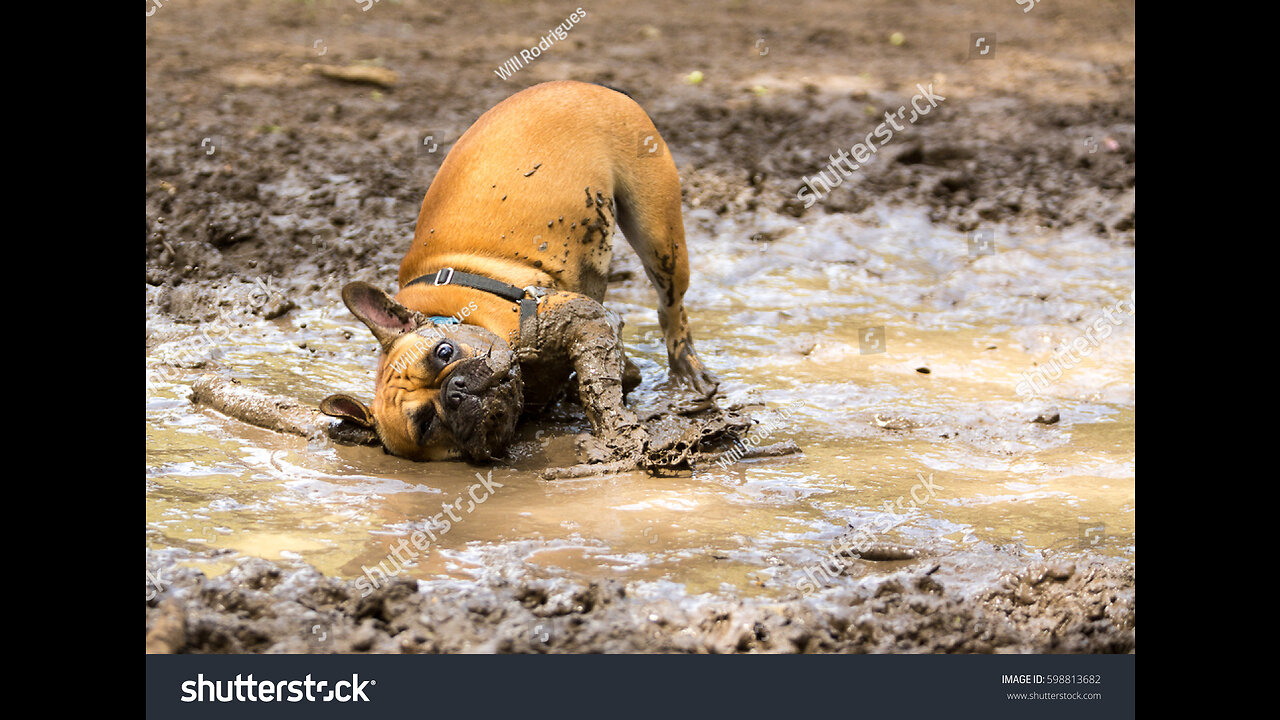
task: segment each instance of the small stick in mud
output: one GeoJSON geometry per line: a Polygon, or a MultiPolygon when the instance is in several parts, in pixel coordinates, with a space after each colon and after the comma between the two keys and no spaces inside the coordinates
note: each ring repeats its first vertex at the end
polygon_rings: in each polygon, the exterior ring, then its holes
{"type": "MultiPolygon", "coordinates": [[[[628,460],[606,463],[586,464],[557,468],[548,468],[540,472],[539,476],[545,480],[570,479],[596,476],[645,469],[651,474],[665,466],[661,462],[650,456],[644,460],[628,460]]],[[[790,441],[748,449],[736,455],[736,459],[783,456],[800,453],[800,448],[790,441]]],[[[688,452],[685,459],[692,468],[712,463],[724,453],[700,452],[688,452]]]]}
{"type": "Polygon", "coordinates": [[[903,544],[888,542],[876,542],[863,549],[850,551],[849,555],[869,561],[878,562],[914,560],[919,559],[927,555],[924,549],[903,544]]]}
{"type": "Polygon", "coordinates": [[[625,460],[606,463],[582,464],[566,467],[544,469],[539,473],[539,477],[544,480],[571,479],[634,471],[640,469],[640,463],[636,461],[625,460]]]}
{"type": "Polygon", "coordinates": [[[388,88],[394,87],[399,82],[399,75],[394,71],[380,67],[360,65],[341,66],[306,63],[301,69],[332,79],[357,84],[368,84],[388,88]]]}
{"type": "Polygon", "coordinates": [[[371,430],[322,414],[319,410],[290,399],[246,387],[235,380],[205,373],[193,384],[192,403],[208,407],[232,418],[266,429],[311,438],[323,436],[342,444],[375,446],[380,444],[376,434],[371,430]]]}

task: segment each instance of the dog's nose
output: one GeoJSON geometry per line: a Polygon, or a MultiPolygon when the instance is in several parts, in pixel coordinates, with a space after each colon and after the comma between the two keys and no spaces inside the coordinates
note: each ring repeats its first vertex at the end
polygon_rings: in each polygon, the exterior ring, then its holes
{"type": "Polygon", "coordinates": [[[469,393],[469,389],[464,378],[455,375],[448,380],[445,385],[445,392],[446,400],[455,405],[461,402],[465,395],[469,393]]]}

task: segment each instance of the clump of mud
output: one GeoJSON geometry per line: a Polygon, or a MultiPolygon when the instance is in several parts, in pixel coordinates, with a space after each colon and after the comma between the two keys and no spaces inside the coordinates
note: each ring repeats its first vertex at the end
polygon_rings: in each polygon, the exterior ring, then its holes
{"type": "Polygon", "coordinates": [[[310,566],[279,564],[256,558],[244,559],[223,576],[211,578],[178,562],[192,558],[182,550],[148,551],[147,652],[196,653],[284,652],[337,653],[497,652],[502,653],[611,652],[736,653],[871,652],[987,653],[992,652],[1109,653],[1137,651],[1134,566],[1094,556],[1049,562],[1033,560],[983,586],[944,577],[963,568],[964,558],[919,562],[888,575],[840,584],[804,600],[725,599],[671,595],[649,584],[603,580],[587,584],[554,577],[539,577],[523,567],[503,568],[503,580],[481,585],[451,581],[417,582],[395,578],[364,596],[355,583],[323,576],[310,566]]]}

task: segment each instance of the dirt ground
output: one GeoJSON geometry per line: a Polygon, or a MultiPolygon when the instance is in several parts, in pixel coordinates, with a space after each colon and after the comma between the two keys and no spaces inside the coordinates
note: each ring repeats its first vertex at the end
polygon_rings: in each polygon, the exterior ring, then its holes
{"type": "MultiPolygon", "coordinates": [[[[574,8],[511,2],[450,6],[379,3],[364,13],[358,3],[195,2],[166,6],[147,22],[146,282],[173,288],[190,281],[269,273],[288,285],[337,272],[347,278],[374,265],[398,262],[430,178],[455,139],[485,110],[523,87],[556,78],[598,82],[626,90],[648,110],[678,162],[687,203],[729,213],[764,206],[798,213],[863,213],[874,205],[907,203],[929,207],[935,220],[968,230],[986,221],[1013,221],[1052,227],[1080,223],[1123,239],[1135,223],[1136,103],[1134,7],[1109,1],[1038,5],[1029,14],[1009,3],[840,2],[600,3],[545,55],[504,82],[493,70],[562,21],[574,8]],[[883,156],[807,211],[795,198],[803,177],[816,175],[838,149],[850,147],[917,92],[916,83],[932,84],[946,101],[883,148],[883,156]],[[302,71],[306,63],[342,65],[370,62],[400,74],[394,89],[342,83],[302,71]],[[995,32],[997,45],[991,58],[968,60],[969,34],[995,32]],[[686,82],[694,71],[703,73],[700,84],[686,82]]],[[[183,313],[182,296],[167,294],[159,309],[183,313]]]]}
{"type": "MultiPolygon", "coordinates": [[[[454,140],[485,110],[523,87],[557,78],[597,82],[624,90],[648,110],[677,161],[687,205],[743,214],[766,208],[803,219],[834,212],[860,223],[887,205],[924,207],[934,222],[966,232],[995,222],[1023,228],[1080,226],[1117,243],[1133,243],[1136,230],[1136,28],[1133,2],[1038,3],[1028,13],[1016,1],[938,3],[896,0],[692,3],[599,1],[583,8],[587,15],[538,59],[505,81],[493,71],[575,12],[576,6],[542,2],[425,3],[291,2],[193,0],[163,5],[146,23],[146,312],[189,322],[213,316],[218,288],[269,276],[277,294],[251,311],[272,318],[330,282],[393,277],[429,182],[454,140]],[[897,135],[872,162],[808,210],[795,198],[803,179],[824,170],[832,153],[855,144],[918,92],[917,83],[945,98],[935,110],[897,135]],[[397,75],[394,86],[341,82],[310,71],[307,64],[380,67],[397,75]],[[989,54],[971,58],[972,35],[991,36],[989,54]]],[[[164,578],[164,592],[147,594],[147,650],[178,652],[630,651],[1127,652],[1136,650],[1134,565],[1085,554],[1049,563],[1031,556],[1005,581],[976,592],[933,573],[933,562],[914,562],[878,584],[832,589],[816,599],[711,603],[637,597],[613,580],[587,585],[517,574],[477,585],[392,583],[364,599],[347,583],[307,568],[250,559],[212,580],[177,563],[190,558],[189,550],[147,550],[148,572],[164,578]]]]}
{"type": "Polygon", "coordinates": [[[183,551],[148,552],[148,573],[163,580],[163,594],[148,585],[147,652],[678,652],[707,653],[758,652],[1018,652],[1108,653],[1136,651],[1135,575],[1132,566],[1102,561],[1033,563],[978,595],[957,592],[932,577],[936,563],[901,572],[869,588],[829,590],[816,599],[769,602],[754,600],[706,602],[699,598],[659,599],[637,596],[623,583],[611,579],[585,585],[558,578],[516,577],[480,585],[393,580],[364,598],[350,583],[323,576],[307,565],[291,566],[245,558],[228,574],[210,580],[197,570],[175,565],[183,551]]]}

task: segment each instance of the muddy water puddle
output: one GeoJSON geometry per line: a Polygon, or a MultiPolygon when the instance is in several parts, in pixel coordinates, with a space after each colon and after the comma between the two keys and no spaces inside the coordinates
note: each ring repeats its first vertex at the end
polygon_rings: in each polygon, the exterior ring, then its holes
{"type": "MultiPolygon", "coordinates": [[[[517,468],[408,463],[373,449],[314,444],[252,428],[189,405],[188,384],[201,372],[224,372],[256,387],[314,402],[335,391],[369,397],[375,361],[372,337],[340,304],[340,277],[295,298],[299,308],[275,320],[237,316],[208,342],[197,342],[199,328],[149,314],[148,329],[168,339],[148,350],[148,373],[167,373],[147,394],[147,546],[189,548],[205,559],[194,561],[212,575],[240,556],[304,560],[329,575],[354,578],[379,567],[422,579],[473,580],[525,565],[572,577],[648,581],[674,592],[778,595],[793,592],[796,570],[817,562],[833,539],[851,527],[890,528],[877,536],[940,554],[1002,548],[1048,553],[1096,552],[1136,561],[1135,316],[1129,312],[1135,280],[1135,248],[1080,232],[995,230],[977,240],[934,226],[916,212],[887,211],[876,228],[831,215],[800,223],[781,216],[728,219],[695,209],[685,217],[695,275],[688,301],[700,354],[721,377],[728,402],[745,404],[767,425],[756,433],[762,444],[793,439],[804,455],[710,466],[672,478],[632,474],[545,483],[528,469],[541,463],[568,464],[575,423],[550,420],[523,427],[517,468]],[[1018,384],[1045,365],[1036,398],[1019,396],[1018,384]],[[1071,356],[1061,354],[1094,325],[1109,327],[1071,356]],[[425,554],[406,542],[417,532],[433,538],[425,554]]],[[[646,376],[637,398],[652,399],[666,374],[652,296],[637,262],[619,235],[617,268],[632,277],[611,287],[607,303],[626,318],[626,344],[646,376]]],[[[903,563],[869,563],[860,572],[890,572],[903,563]]]]}

